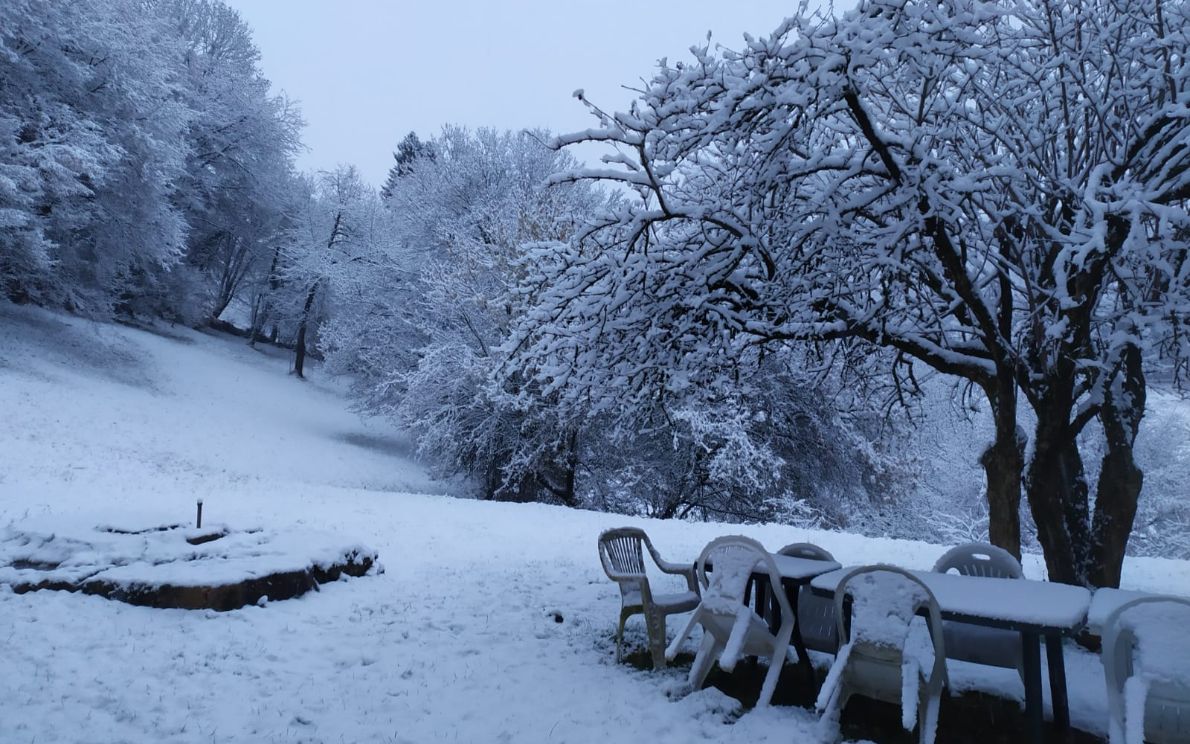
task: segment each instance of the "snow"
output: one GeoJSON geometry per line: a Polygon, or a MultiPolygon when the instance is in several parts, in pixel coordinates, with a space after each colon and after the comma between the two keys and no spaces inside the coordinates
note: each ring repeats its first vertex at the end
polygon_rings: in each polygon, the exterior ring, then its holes
{"type": "MultiPolygon", "coordinates": [[[[287,376],[288,358],[279,352],[250,350],[240,341],[171,327],[148,332],[0,304],[0,527],[28,519],[123,523],[130,514],[142,522],[189,524],[200,496],[209,522],[282,531],[316,528],[377,549],[386,570],[382,575],[335,583],[296,599],[223,613],[143,608],[81,594],[47,591],[19,595],[0,589],[0,738],[7,744],[65,741],[128,742],[602,742],[632,737],[653,742],[818,740],[817,715],[801,708],[776,707],[739,714],[739,704],[712,688],[674,700],[666,693],[685,681],[686,670],[642,671],[612,662],[619,591],[602,573],[594,544],[603,528],[642,525],[669,560],[689,559],[714,537],[743,530],[772,549],[796,541],[814,541],[848,562],[886,562],[927,569],[945,547],[770,525],[730,525],[656,521],[537,505],[484,502],[447,497],[458,486],[430,479],[399,432],[351,414],[340,385],[313,368],[306,382],[287,376]]],[[[1097,656],[1067,649],[1073,723],[1092,732],[1106,730],[1103,677],[1097,656]]],[[[1124,580],[1138,589],[1176,592],[1190,574],[1184,562],[1129,559],[1124,580]]],[[[948,664],[954,686],[987,690],[1017,684],[1014,671],[948,664]]],[[[626,642],[643,646],[643,623],[630,620],[626,642]]],[[[680,577],[661,577],[658,592],[684,590],[680,577]]],[[[1025,556],[1026,573],[1041,576],[1040,557],[1025,556]]]]}
{"type": "Polygon", "coordinates": [[[881,571],[858,575],[847,583],[847,593],[852,596],[852,631],[853,640],[893,649],[903,649],[912,623],[920,606],[929,605],[929,598],[919,585],[905,577],[891,572],[881,571]]]}
{"type": "Polygon", "coordinates": [[[1125,590],[1107,588],[1098,590],[1094,593],[1087,617],[1087,627],[1090,632],[1102,636],[1105,629],[1105,625],[1111,614],[1117,609],[1126,603],[1136,599],[1155,596],[1151,593],[1132,590],[1125,590]]]}
{"type": "MultiPolygon", "coordinates": [[[[803,558],[792,556],[774,555],[773,559],[782,578],[796,580],[804,580],[840,568],[838,562],[803,558]]],[[[758,564],[759,569],[762,564],[758,564]]]]}
{"type": "Polygon", "coordinates": [[[323,531],[310,529],[268,530],[259,528],[230,530],[224,526],[210,526],[200,530],[133,520],[122,521],[119,527],[99,526],[96,516],[42,516],[12,524],[0,531],[0,584],[104,582],[121,586],[152,587],[197,587],[226,585],[273,574],[304,571],[314,566],[325,571],[349,558],[375,561],[375,553],[363,545],[323,531]],[[188,543],[188,538],[226,533],[222,537],[195,545],[188,543]],[[13,568],[27,563],[43,568],[13,568]]]}
{"type": "Polygon", "coordinates": [[[1190,639],[1186,634],[1186,629],[1190,624],[1190,602],[1180,601],[1159,602],[1153,601],[1136,605],[1122,612],[1119,619],[1120,626],[1131,631],[1135,638],[1134,662],[1138,675],[1152,681],[1174,684],[1190,689],[1190,639]]]}
{"type": "MultiPolygon", "coordinates": [[[[1068,630],[1078,629],[1086,618],[1092,595],[1087,589],[1063,584],[1022,579],[1011,579],[965,576],[913,570],[913,575],[924,583],[934,595],[944,616],[961,619],[985,619],[1004,624],[1068,630]]],[[[815,589],[833,594],[839,581],[852,569],[842,569],[816,577],[810,584],[815,589]]]]}

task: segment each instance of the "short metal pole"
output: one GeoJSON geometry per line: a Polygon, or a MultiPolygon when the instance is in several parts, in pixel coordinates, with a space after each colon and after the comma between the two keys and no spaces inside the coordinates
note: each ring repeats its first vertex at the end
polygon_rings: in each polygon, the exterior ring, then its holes
{"type": "Polygon", "coordinates": [[[197,511],[196,528],[200,529],[202,525],[202,519],[203,501],[200,497],[197,501],[197,511]]]}

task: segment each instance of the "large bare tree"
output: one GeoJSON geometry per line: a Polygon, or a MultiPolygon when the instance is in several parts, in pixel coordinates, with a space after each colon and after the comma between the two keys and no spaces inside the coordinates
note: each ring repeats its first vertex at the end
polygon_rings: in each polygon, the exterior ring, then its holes
{"type": "Polygon", "coordinates": [[[1185,3],[1160,0],[892,2],[874,0],[840,17],[802,15],[740,51],[696,49],[694,62],[663,67],[627,113],[607,114],[592,105],[600,127],[557,139],[556,146],[595,141],[615,146],[604,167],[577,170],[564,178],[616,180],[641,196],[563,246],[543,251],[533,291],[538,305],[515,334],[519,352],[546,387],[572,395],[623,395],[679,384],[732,385],[732,362],[752,347],[792,341],[859,340],[891,351],[895,370],[927,367],[981,388],[994,416],[996,438],[984,453],[992,540],[1019,555],[1022,485],[1032,512],[1052,580],[1099,585],[1117,585],[1142,479],[1131,450],[1145,409],[1145,364],[1181,350],[1188,289],[1186,200],[1190,193],[1185,3]],[[1077,436],[1093,423],[1101,427],[1107,447],[1095,490],[1085,476],[1077,436]],[[1021,398],[1037,413],[1031,446],[1017,422],[1021,398]]]}

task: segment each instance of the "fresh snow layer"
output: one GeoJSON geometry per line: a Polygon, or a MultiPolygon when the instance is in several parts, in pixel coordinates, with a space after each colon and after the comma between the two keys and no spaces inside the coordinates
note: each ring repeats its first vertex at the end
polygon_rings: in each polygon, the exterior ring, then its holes
{"type": "MultiPolygon", "coordinates": [[[[913,575],[927,586],[943,611],[973,618],[985,618],[1002,622],[1068,630],[1077,629],[1086,617],[1092,594],[1085,588],[1035,580],[964,576],[923,571],[912,571],[913,575]]],[[[854,567],[820,575],[812,580],[811,587],[834,593],[839,583],[854,567]]]]}
{"type": "Polygon", "coordinates": [[[0,528],[0,584],[77,583],[83,579],[130,587],[203,587],[229,585],[270,575],[304,571],[312,567],[327,570],[351,557],[375,560],[375,551],[340,536],[308,528],[279,530],[263,529],[187,529],[178,525],[168,529],[152,523],[125,521],[117,525],[97,525],[93,518],[75,515],[44,515],[0,528]],[[219,534],[224,536],[198,544],[190,544],[186,538],[219,534]]]}
{"type": "MultiPolygon", "coordinates": [[[[190,522],[198,497],[204,499],[204,520],[285,531],[312,528],[350,537],[379,551],[386,573],[332,584],[298,599],[224,613],[143,608],[69,592],[0,593],[0,742],[33,742],[604,742],[629,738],[657,742],[816,741],[820,731],[812,711],[777,706],[736,717],[737,704],[713,688],[678,698],[686,670],[642,671],[612,662],[619,589],[601,573],[595,539],[602,529],[629,524],[645,526],[665,558],[691,562],[714,536],[744,531],[772,549],[796,541],[818,542],[845,563],[888,562],[927,570],[945,547],[791,528],[652,521],[538,505],[483,502],[443,496],[456,486],[430,479],[399,432],[351,414],[340,384],[314,371],[306,383],[287,376],[288,358],[279,352],[249,350],[242,341],[175,328],[144,332],[0,304],[0,526],[32,517],[51,520],[98,514],[117,524],[129,514],[144,522],[190,522]]],[[[1073,722],[1092,731],[1106,730],[1104,687],[1098,657],[1067,648],[1073,722]]],[[[1125,583],[1136,589],[1176,592],[1190,585],[1190,569],[1184,562],[1136,559],[1125,564],[1125,583]]],[[[1016,672],[949,663],[952,686],[1021,695],[1016,672]]],[[[643,628],[638,617],[629,622],[628,643],[643,645],[643,628]]],[[[659,591],[682,591],[681,578],[657,577],[659,591]]],[[[1027,555],[1026,574],[1041,577],[1040,559],[1027,555]]]]}

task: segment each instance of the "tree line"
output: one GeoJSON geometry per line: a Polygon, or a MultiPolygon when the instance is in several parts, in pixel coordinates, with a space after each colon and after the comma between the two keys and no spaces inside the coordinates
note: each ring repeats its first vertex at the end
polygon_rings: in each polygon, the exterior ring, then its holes
{"type": "Polygon", "coordinates": [[[387,182],[375,190],[350,166],[312,175],[294,171],[301,121],[292,103],[269,93],[249,31],[235,13],[214,0],[86,0],[68,5],[15,0],[0,10],[0,289],[10,300],[217,325],[293,348],[297,376],[313,352],[350,379],[361,410],[400,421],[440,472],[468,474],[479,496],[670,517],[781,521],[931,538],[912,423],[932,391],[988,412],[992,441],[980,453],[988,536],[1015,554],[1035,539],[1055,581],[1117,585],[1145,483],[1135,453],[1151,381],[1176,389],[1185,375],[1188,272],[1187,8],[1170,0],[962,0],[945,4],[867,0],[845,14],[804,12],[740,49],[695,46],[691,61],[661,65],[626,111],[610,114],[584,99],[598,126],[563,136],[448,126],[426,141],[411,133],[397,144],[387,182]],[[606,152],[598,166],[580,162],[567,148],[592,141],[606,152]]]}

